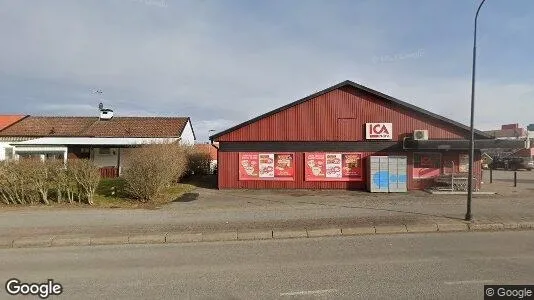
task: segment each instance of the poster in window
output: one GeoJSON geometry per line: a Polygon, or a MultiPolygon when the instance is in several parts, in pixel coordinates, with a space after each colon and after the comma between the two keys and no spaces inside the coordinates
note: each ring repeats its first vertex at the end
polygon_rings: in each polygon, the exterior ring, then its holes
{"type": "Polygon", "coordinates": [[[428,152],[430,153],[414,153],[414,157],[413,176],[414,179],[430,179],[439,176],[441,173],[441,153],[434,153],[428,152]]]}
{"type": "Polygon", "coordinates": [[[342,154],[343,168],[343,177],[350,178],[362,178],[362,171],[361,164],[362,159],[361,154],[342,154]]]}
{"type": "Polygon", "coordinates": [[[294,180],[294,153],[269,153],[247,152],[239,153],[239,180],[294,180]]]}
{"type": "Polygon", "coordinates": [[[305,181],[362,181],[362,157],[361,153],[327,153],[318,152],[314,153],[305,153],[305,181]]]}
{"type": "Polygon", "coordinates": [[[326,178],[342,178],[342,161],[341,154],[339,153],[327,153],[326,156],[326,178]]]}
{"type": "Polygon", "coordinates": [[[459,172],[463,172],[467,173],[468,172],[469,164],[469,158],[468,154],[460,154],[459,159],[459,172]]]}

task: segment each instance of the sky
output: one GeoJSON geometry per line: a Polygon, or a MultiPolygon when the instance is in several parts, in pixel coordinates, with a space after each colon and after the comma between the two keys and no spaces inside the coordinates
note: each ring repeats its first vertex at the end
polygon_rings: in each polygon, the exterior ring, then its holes
{"type": "MultiPolygon", "coordinates": [[[[346,80],[350,80],[468,125],[470,111],[473,20],[479,1],[461,0],[283,0],[256,1],[246,0],[116,0],[97,1],[75,0],[0,0],[0,114],[86,116],[97,115],[99,102],[114,110],[116,116],[190,116],[199,142],[207,141],[211,129],[217,132],[346,80]]],[[[534,122],[534,0],[487,0],[481,10],[478,24],[475,126],[482,130],[498,129],[501,124],[518,123],[525,126],[534,122]]]]}

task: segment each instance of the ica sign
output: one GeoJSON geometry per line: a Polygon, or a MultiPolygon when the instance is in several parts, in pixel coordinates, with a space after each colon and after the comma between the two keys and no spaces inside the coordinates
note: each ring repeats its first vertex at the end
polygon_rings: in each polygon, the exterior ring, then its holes
{"type": "Polygon", "coordinates": [[[393,138],[392,123],[367,123],[366,126],[366,139],[371,140],[390,140],[393,138]]]}

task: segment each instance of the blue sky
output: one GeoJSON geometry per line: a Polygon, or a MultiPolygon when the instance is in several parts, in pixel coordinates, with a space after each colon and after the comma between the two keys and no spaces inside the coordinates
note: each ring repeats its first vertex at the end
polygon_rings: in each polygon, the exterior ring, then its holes
{"type": "MultiPolygon", "coordinates": [[[[294,0],[259,1],[241,0],[118,0],[96,1],[57,0],[37,1],[0,0],[0,113],[18,113],[38,115],[96,115],[99,98],[93,91],[102,90],[104,104],[114,109],[117,115],[136,115],[191,116],[199,140],[206,140],[209,129],[221,130],[340,82],[348,79],[467,124],[469,115],[473,19],[478,1],[456,0],[370,0],[366,1],[294,0]]],[[[492,129],[507,123],[534,124],[534,0],[487,0],[480,14],[477,67],[477,93],[476,126],[481,129],[492,129]]]]}

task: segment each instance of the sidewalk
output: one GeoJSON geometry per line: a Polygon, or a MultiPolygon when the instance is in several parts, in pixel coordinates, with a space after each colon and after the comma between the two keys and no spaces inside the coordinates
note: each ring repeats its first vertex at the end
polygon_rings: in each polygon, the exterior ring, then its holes
{"type": "Polygon", "coordinates": [[[412,232],[437,232],[479,230],[534,229],[534,198],[529,185],[511,189],[497,184],[491,186],[499,190],[501,194],[475,196],[473,200],[474,223],[468,224],[463,221],[466,204],[466,196],[431,195],[424,192],[414,192],[406,194],[375,194],[351,191],[249,191],[222,191],[200,188],[184,196],[178,201],[157,210],[89,209],[56,209],[41,207],[12,209],[0,213],[0,247],[16,247],[148,243],[162,243],[225,240],[261,239],[412,232]]]}

